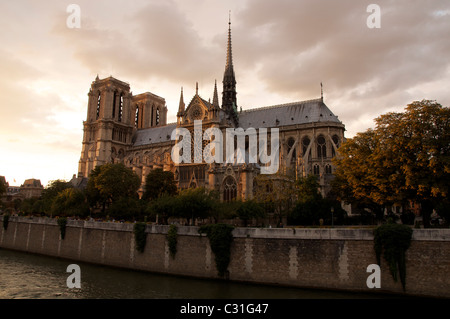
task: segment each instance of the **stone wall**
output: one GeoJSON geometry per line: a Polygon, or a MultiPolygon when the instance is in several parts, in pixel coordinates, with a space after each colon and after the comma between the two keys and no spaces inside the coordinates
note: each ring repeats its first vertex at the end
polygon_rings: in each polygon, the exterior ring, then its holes
{"type": "MultiPolygon", "coordinates": [[[[228,269],[230,280],[301,287],[328,289],[337,289],[378,293],[382,292],[450,298],[450,229],[414,229],[412,243],[406,254],[407,264],[406,292],[403,292],[400,282],[394,282],[385,262],[382,258],[381,271],[381,288],[368,288],[366,282],[369,275],[366,268],[371,264],[376,264],[376,258],[373,247],[372,229],[316,228],[236,228],[233,233],[234,238],[231,250],[231,261],[228,269]]],[[[170,254],[166,237],[168,226],[147,225],[147,243],[143,253],[138,252],[135,248],[133,224],[68,220],[65,239],[61,241],[60,232],[56,220],[48,218],[38,218],[10,217],[9,225],[6,231],[0,226],[0,247],[93,263],[161,273],[208,278],[218,278],[214,258],[207,237],[198,235],[198,227],[178,227],[177,252],[174,259],[170,254]]]]}

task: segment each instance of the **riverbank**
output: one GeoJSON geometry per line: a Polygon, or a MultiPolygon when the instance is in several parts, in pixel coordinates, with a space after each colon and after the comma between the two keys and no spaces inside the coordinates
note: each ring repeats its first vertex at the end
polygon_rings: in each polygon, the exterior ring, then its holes
{"type": "MultiPolygon", "coordinates": [[[[383,259],[381,265],[381,288],[368,288],[367,279],[372,274],[367,272],[367,266],[377,263],[373,245],[373,229],[339,228],[234,228],[230,260],[227,276],[230,280],[238,282],[260,283],[305,288],[330,289],[357,292],[380,292],[406,295],[450,298],[450,280],[447,275],[450,269],[450,229],[414,229],[411,246],[406,253],[406,291],[402,289],[401,283],[394,281],[383,259]]],[[[167,235],[170,226],[148,225],[145,230],[147,237],[145,249],[142,253],[136,250],[133,224],[121,223],[68,220],[64,239],[62,239],[59,225],[55,219],[47,218],[32,218],[11,216],[7,228],[0,228],[0,247],[104,265],[168,274],[214,279],[218,278],[214,255],[207,237],[198,233],[198,227],[190,226],[179,226],[177,232],[177,250],[174,256],[170,253],[167,235]]]]}

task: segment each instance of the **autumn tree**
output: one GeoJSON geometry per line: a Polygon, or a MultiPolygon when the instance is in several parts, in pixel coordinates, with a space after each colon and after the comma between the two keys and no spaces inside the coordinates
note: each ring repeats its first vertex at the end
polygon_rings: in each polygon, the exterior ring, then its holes
{"type": "Polygon", "coordinates": [[[344,197],[370,201],[380,205],[390,205],[394,203],[399,203],[405,205],[409,201],[420,202],[425,225],[428,224],[429,217],[433,209],[448,196],[450,177],[450,109],[430,100],[414,101],[406,107],[404,112],[393,112],[382,115],[375,120],[375,129],[358,134],[352,139],[348,139],[339,150],[339,155],[335,160],[337,178],[342,182],[340,190],[344,197]]]}

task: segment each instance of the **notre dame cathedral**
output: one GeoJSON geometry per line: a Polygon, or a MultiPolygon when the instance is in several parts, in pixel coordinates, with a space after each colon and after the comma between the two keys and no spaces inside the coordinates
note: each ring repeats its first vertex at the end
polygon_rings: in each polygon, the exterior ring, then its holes
{"type": "MultiPolygon", "coordinates": [[[[241,128],[245,130],[249,128],[278,128],[279,136],[279,172],[294,172],[295,176],[318,175],[323,195],[329,190],[329,183],[333,176],[333,166],[331,160],[336,154],[337,149],[344,139],[345,127],[324,103],[322,94],[318,99],[238,111],[235,71],[233,67],[231,39],[231,24],[229,24],[226,60],[223,82],[221,106],[216,84],[214,84],[212,102],[199,96],[198,89],[186,107],[182,89],[177,115],[177,123],[167,123],[167,107],[164,98],[149,92],[133,95],[128,84],[112,77],[93,80],[88,96],[87,120],[83,122],[84,132],[78,177],[87,177],[96,166],[108,163],[124,163],[139,175],[144,186],[146,176],[152,169],[159,168],[173,172],[179,189],[201,186],[219,191],[223,200],[228,201],[237,198],[247,199],[252,198],[255,186],[255,177],[261,172],[258,163],[249,162],[247,157],[244,162],[215,162],[175,163],[170,155],[177,141],[172,138],[172,132],[179,127],[194,131],[194,121],[202,120],[202,130],[209,128],[218,128],[224,132],[227,128],[241,128]]],[[[140,190],[141,196],[143,191],[142,186],[140,190]]]]}

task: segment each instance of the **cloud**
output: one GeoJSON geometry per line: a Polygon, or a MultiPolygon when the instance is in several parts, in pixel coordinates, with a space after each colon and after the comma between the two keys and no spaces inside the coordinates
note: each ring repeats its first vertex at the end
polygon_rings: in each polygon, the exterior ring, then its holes
{"type": "MultiPolygon", "coordinates": [[[[240,23],[234,41],[238,50],[239,60],[244,69],[251,70],[259,66],[256,76],[264,85],[267,90],[301,98],[315,98],[320,92],[319,83],[323,81],[327,93],[333,96],[345,94],[349,98],[360,102],[354,109],[355,119],[367,111],[361,104],[382,99],[396,93],[400,94],[410,88],[444,77],[449,66],[450,39],[447,35],[450,28],[450,20],[443,14],[436,14],[436,12],[445,12],[444,7],[448,8],[448,2],[440,1],[425,2],[419,1],[377,1],[381,8],[381,29],[369,29],[365,23],[369,13],[365,12],[369,2],[341,1],[286,1],[252,0],[247,2],[247,8],[240,12],[238,19],[240,23]]],[[[386,105],[393,105],[386,101],[386,105]]]]}

